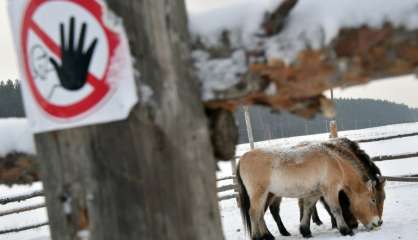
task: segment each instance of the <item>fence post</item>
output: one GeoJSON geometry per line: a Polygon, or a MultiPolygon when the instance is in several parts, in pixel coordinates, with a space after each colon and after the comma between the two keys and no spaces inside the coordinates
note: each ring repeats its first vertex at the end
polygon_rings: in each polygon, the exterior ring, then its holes
{"type": "Polygon", "coordinates": [[[247,106],[243,106],[245,118],[245,120],[247,131],[249,141],[251,149],[254,149],[254,143],[252,127],[250,115],[249,111],[249,107],[247,106]]]}
{"type": "Polygon", "coordinates": [[[156,239],[173,240],[222,240],[223,236],[216,192],[215,167],[207,122],[199,95],[197,83],[191,72],[187,19],[184,1],[145,0],[106,0],[107,4],[115,15],[121,17],[127,31],[136,70],[141,73],[136,76],[138,92],[146,85],[152,90],[152,95],[147,103],[143,101],[134,108],[129,118],[123,121],[87,127],[41,134],[35,136],[38,153],[42,168],[42,178],[46,195],[52,240],[118,240],[156,239]]]}
{"type": "MultiPolygon", "coordinates": [[[[237,174],[236,176],[237,168],[237,161],[235,157],[230,161],[231,165],[232,175],[234,176],[233,181],[234,186],[238,186],[237,179],[236,180],[237,174]]],[[[234,199],[236,199],[237,205],[239,208],[240,206],[239,198],[238,196],[234,199]]],[[[234,188],[234,194],[238,192],[235,189],[234,188]]]]}
{"type": "Polygon", "coordinates": [[[334,121],[330,121],[330,138],[338,138],[338,131],[336,121],[332,120],[334,121]]]}
{"type": "MultiPolygon", "coordinates": [[[[330,127],[329,125],[330,132],[330,136],[328,137],[333,138],[338,138],[338,130],[337,123],[335,119],[335,117],[331,122],[330,120],[330,127]]],[[[334,101],[334,93],[332,87],[330,90],[331,96],[331,100],[334,101]]]]}

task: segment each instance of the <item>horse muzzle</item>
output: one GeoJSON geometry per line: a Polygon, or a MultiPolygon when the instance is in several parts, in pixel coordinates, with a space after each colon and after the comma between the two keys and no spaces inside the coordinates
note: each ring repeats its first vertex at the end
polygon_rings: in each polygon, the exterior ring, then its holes
{"type": "Polygon", "coordinates": [[[383,221],[378,217],[374,217],[370,223],[366,225],[366,227],[368,230],[372,230],[379,227],[383,224],[383,221]]]}

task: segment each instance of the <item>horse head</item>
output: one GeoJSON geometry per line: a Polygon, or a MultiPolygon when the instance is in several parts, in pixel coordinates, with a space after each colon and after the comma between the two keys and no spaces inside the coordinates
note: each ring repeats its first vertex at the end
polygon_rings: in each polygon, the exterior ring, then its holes
{"type": "Polygon", "coordinates": [[[385,187],[386,179],[382,176],[378,176],[378,180],[376,181],[374,189],[375,193],[376,203],[379,215],[380,218],[382,219],[384,204],[385,199],[386,197],[384,187],[385,187]]]}
{"type": "MultiPolygon", "coordinates": [[[[358,182],[356,186],[348,186],[344,188],[344,191],[348,196],[350,200],[350,209],[354,215],[366,228],[370,230],[381,225],[382,223],[380,212],[378,207],[378,203],[376,197],[375,187],[373,186],[373,182],[374,181],[370,180],[365,183],[363,182],[358,182]]],[[[382,210],[383,208],[383,200],[382,202],[382,210]]]]}

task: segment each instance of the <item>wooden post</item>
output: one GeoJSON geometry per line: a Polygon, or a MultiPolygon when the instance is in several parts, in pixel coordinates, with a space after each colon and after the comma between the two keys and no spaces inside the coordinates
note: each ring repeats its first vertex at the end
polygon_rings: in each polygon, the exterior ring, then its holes
{"type": "MultiPolygon", "coordinates": [[[[234,186],[238,186],[237,177],[236,179],[237,164],[237,160],[235,157],[230,161],[231,165],[232,175],[234,176],[233,180],[233,184],[234,186]]],[[[239,197],[237,196],[236,198],[237,206],[240,207],[239,197]]],[[[234,193],[238,193],[237,192],[234,188],[234,193]]]]}
{"type": "Polygon", "coordinates": [[[332,120],[334,121],[330,121],[330,138],[338,138],[338,131],[336,121],[332,120]]]}
{"type": "Polygon", "coordinates": [[[121,16],[127,30],[136,69],[140,72],[136,77],[139,94],[146,84],[153,91],[149,101],[138,104],[127,120],[113,123],[36,135],[36,144],[42,168],[42,174],[51,229],[52,240],[127,240],[150,239],[179,240],[223,240],[216,190],[215,165],[207,124],[202,105],[196,80],[191,72],[187,19],[184,2],[180,0],[173,1],[155,0],[150,1],[138,0],[107,0],[109,7],[117,16],[121,16]]]}
{"type": "MultiPolygon", "coordinates": [[[[328,137],[333,138],[338,138],[338,128],[337,123],[335,118],[331,121],[330,122],[330,136],[328,137]]],[[[331,100],[334,101],[334,95],[332,87],[330,91],[331,93],[331,100]]]]}
{"type": "Polygon", "coordinates": [[[250,115],[249,111],[249,107],[247,106],[243,106],[245,118],[245,120],[247,131],[249,141],[251,149],[254,149],[254,144],[253,133],[252,128],[250,115]]]}

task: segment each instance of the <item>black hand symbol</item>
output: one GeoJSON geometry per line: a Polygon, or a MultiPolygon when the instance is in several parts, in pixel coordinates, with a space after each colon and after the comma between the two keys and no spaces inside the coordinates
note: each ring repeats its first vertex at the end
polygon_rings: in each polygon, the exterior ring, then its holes
{"type": "Polygon", "coordinates": [[[86,37],[87,24],[85,23],[82,24],[81,32],[79,39],[78,46],[75,46],[74,40],[75,38],[75,18],[71,16],[70,21],[70,25],[68,42],[66,41],[64,27],[63,23],[60,24],[61,52],[61,58],[62,62],[60,66],[51,56],[49,59],[53,66],[59,78],[61,84],[63,88],[73,91],[78,90],[84,86],[87,80],[88,72],[90,63],[98,41],[97,37],[90,45],[87,51],[83,52],[85,39],[86,37]]]}

